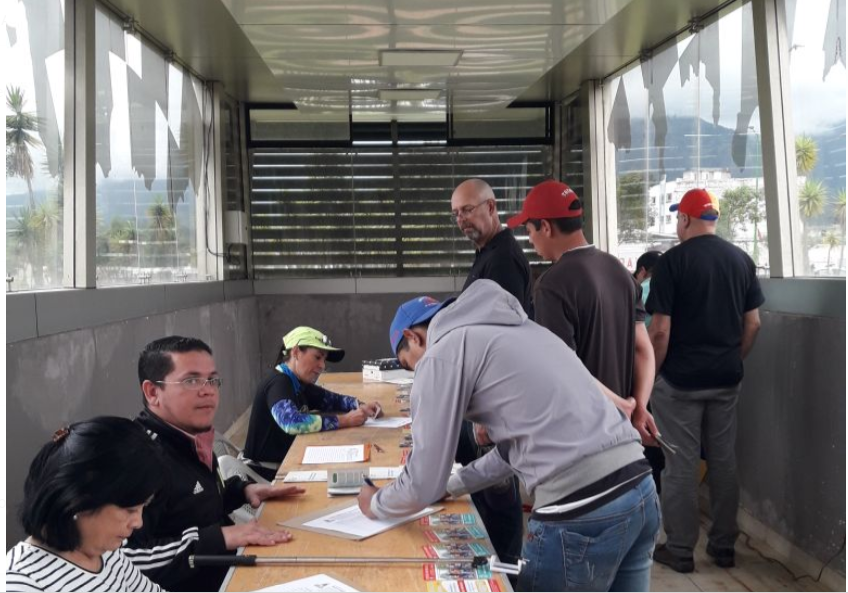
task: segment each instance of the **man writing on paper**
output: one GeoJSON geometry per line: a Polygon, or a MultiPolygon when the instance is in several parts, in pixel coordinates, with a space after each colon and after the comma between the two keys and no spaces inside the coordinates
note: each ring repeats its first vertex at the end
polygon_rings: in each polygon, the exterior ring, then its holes
{"type": "Polygon", "coordinates": [[[478,280],[452,304],[423,296],[401,305],[390,328],[390,342],[402,365],[416,372],[410,400],[416,446],[399,479],[383,489],[363,487],[358,501],[362,512],[373,519],[412,515],[448,494],[455,496],[478,491],[515,473],[535,500],[522,556],[528,561],[519,578],[519,590],[649,590],[652,547],[659,529],[659,505],[649,466],[642,453],[639,434],[602,391],[603,387],[586,369],[573,351],[554,334],[529,320],[518,301],[492,281],[478,280]],[[450,477],[454,449],[464,417],[485,427],[496,448],[450,477]],[[564,557],[580,559],[565,568],[564,557]],[[586,550],[587,537],[596,541],[586,550]]]}

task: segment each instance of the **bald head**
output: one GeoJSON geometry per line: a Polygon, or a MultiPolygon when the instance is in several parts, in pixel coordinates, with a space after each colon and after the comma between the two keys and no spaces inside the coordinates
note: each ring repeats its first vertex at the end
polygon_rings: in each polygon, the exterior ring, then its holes
{"type": "MultiPolygon", "coordinates": [[[[678,213],[677,226],[677,233],[679,238],[682,242],[698,236],[710,234],[716,234],[717,230],[717,220],[707,220],[701,219],[682,213],[678,213]]],[[[718,212],[714,212],[714,215],[718,216],[718,212]]]]}
{"type": "Polygon", "coordinates": [[[479,249],[486,245],[501,229],[494,192],[488,183],[481,179],[468,179],[456,187],[451,198],[451,212],[456,218],[457,225],[463,233],[479,249]]]}

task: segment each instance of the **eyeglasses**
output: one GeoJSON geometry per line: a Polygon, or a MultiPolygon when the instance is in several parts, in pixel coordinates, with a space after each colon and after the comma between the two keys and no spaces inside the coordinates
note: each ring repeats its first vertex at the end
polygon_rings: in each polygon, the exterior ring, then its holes
{"type": "Polygon", "coordinates": [[[460,217],[467,219],[473,212],[476,209],[480,206],[487,203],[490,200],[485,200],[473,206],[468,205],[461,208],[457,210],[453,210],[450,215],[451,220],[456,223],[460,217]]]}
{"type": "Polygon", "coordinates": [[[181,385],[184,389],[192,391],[199,391],[207,386],[210,386],[219,390],[223,383],[222,378],[217,377],[206,379],[199,377],[190,377],[180,381],[154,381],[154,383],[162,385],[181,385]]]}

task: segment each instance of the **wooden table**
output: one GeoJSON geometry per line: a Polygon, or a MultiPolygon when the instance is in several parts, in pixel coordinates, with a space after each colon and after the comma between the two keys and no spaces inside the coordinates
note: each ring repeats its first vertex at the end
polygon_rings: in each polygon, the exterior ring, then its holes
{"type": "MultiPolygon", "coordinates": [[[[293,540],[286,544],[270,547],[247,547],[243,553],[260,556],[295,556],[304,557],[327,556],[339,558],[364,557],[421,557],[421,564],[397,565],[327,565],[239,567],[231,570],[222,587],[223,591],[249,591],[322,573],[331,574],[363,591],[427,591],[422,567],[428,561],[421,547],[429,543],[423,535],[423,527],[416,521],[361,541],[353,541],[302,530],[292,530],[293,540]]],[[[385,452],[381,453],[372,446],[371,459],[363,464],[345,464],[340,467],[400,466],[402,450],[399,446],[403,429],[368,428],[354,428],[297,436],[276,477],[281,480],[287,472],[300,469],[313,470],[323,468],[315,465],[304,466],[300,463],[307,446],[321,445],[378,444],[385,452]]],[[[266,502],[259,517],[260,524],[271,527],[282,521],[342,503],[346,500],[353,501],[353,497],[329,498],[326,493],[326,483],[298,483],[307,493],[299,497],[266,502]]],[[[323,376],[320,382],[329,389],[367,401],[379,401],[387,416],[400,415],[400,404],[395,400],[397,386],[384,383],[362,383],[361,373],[336,373],[323,376]]],[[[442,512],[477,513],[469,496],[439,503],[445,507],[442,512]]],[[[503,591],[512,591],[505,575],[495,575],[503,591]]],[[[477,526],[485,528],[477,514],[477,526]]],[[[491,542],[486,540],[488,547],[492,549],[491,542]]]]}

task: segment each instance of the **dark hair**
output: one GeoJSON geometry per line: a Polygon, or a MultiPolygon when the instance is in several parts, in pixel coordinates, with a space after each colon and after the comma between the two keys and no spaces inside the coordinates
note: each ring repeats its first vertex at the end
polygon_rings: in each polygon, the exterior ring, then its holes
{"type": "Polygon", "coordinates": [[[74,517],[77,513],[96,510],[110,504],[125,508],[143,504],[162,487],[162,465],[157,448],[142,426],[125,418],[103,416],[74,424],[57,432],[51,441],[44,445],[31,464],[24,486],[24,499],[19,515],[24,531],[57,551],[72,551],[82,544],[74,517]]]}
{"type": "Polygon", "coordinates": [[[636,263],[634,274],[638,273],[640,268],[644,268],[646,272],[650,273],[662,254],[660,251],[653,250],[646,252],[639,257],[636,263]]]}
{"type": "MultiPolygon", "coordinates": [[[[550,224],[564,234],[570,234],[582,229],[583,227],[583,215],[575,217],[568,218],[546,219],[550,224]]],[[[540,230],[542,219],[529,219],[528,223],[532,224],[536,230],[540,230]]]]}
{"type": "MultiPolygon", "coordinates": [[[[399,354],[403,350],[407,349],[409,345],[408,344],[406,337],[402,337],[398,344],[397,349],[395,355],[399,354]]],[[[431,318],[423,322],[407,328],[411,330],[417,328],[427,330],[433,318],[431,318]]]]}
{"type": "Polygon", "coordinates": [[[310,349],[319,350],[319,349],[312,346],[294,346],[291,348],[286,348],[285,344],[283,344],[278,352],[277,357],[275,361],[272,366],[272,368],[275,368],[281,364],[290,360],[292,353],[293,349],[296,347],[302,351],[306,351],[310,349]]]}
{"type": "Polygon", "coordinates": [[[140,354],[138,364],[138,377],[141,385],[146,379],[154,382],[163,380],[175,367],[170,353],[181,353],[203,351],[212,355],[212,351],[208,345],[200,339],[177,336],[169,336],[149,343],[140,354]]]}

